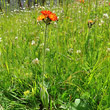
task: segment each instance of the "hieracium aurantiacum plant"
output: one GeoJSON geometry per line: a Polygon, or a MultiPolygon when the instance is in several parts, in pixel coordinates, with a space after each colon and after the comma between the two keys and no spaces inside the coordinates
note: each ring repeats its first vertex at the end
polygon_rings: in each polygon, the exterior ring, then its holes
{"type": "Polygon", "coordinates": [[[55,13],[53,13],[50,11],[44,10],[46,11],[41,11],[42,15],[41,15],[36,19],[39,21],[43,21],[45,24],[45,29],[44,42],[44,46],[43,61],[43,68],[42,79],[42,83],[40,85],[40,97],[42,101],[44,107],[48,110],[48,107],[49,103],[48,105],[49,101],[49,95],[47,91],[47,89],[44,84],[44,80],[45,70],[45,62],[46,48],[46,44],[47,32],[48,30],[47,29],[49,24],[53,21],[58,21],[58,19],[55,13]]]}

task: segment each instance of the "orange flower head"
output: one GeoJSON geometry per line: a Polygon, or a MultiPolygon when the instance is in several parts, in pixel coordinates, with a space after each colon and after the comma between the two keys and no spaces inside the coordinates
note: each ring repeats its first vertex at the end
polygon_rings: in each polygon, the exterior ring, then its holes
{"type": "Polygon", "coordinates": [[[88,23],[93,23],[93,21],[91,20],[89,20],[88,23]]]}
{"type": "Polygon", "coordinates": [[[80,3],[84,3],[84,0],[80,0],[80,3]]]}
{"type": "Polygon", "coordinates": [[[96,21],[89,20],[88,23],[88,27],[91,28],[93,24],[95,24],[96,21]]]}
{"type": "Polygon", "coordinates": [[[53,12],[49,11],[45,10],[46,11],[42,11],[40,12],[44,15],[48,15],[52,13],[53,12]]]}
{"type": "Polygon", "coordinates": [[[50,14],[49,14],[48,18],[53,21],[59,20],[58,19],[57,17],[56,14],[52,13],[50,14]]]}
{"type": "Polygon", "coordinates": [[[36,19],[40,21],[41,20],[43,20],[47,25],[50,24],[51,21],[54,21],[58,20],[57,16],[55,15],[57,14],[55,14],[50,11],[44,10],[46,11],[41,11],[42,15],[41,15],[36,19]]]}
{"type": "Polygon", "coordinates": [[[37,19],[38,21],[43,20],[47,18],[47,15],[40,15],[37,19]]]}

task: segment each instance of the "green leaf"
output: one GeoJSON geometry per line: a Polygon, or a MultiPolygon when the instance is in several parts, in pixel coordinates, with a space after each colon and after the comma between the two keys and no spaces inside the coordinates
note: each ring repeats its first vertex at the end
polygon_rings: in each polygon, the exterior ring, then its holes
{"type": "Polygon", "coordinates": [[[58,108],[60,108],[64,110],[65,110],[67,109],[66,105],[62,105],[58,108]]]}
{"type": "Polygon", "coordinates": [[[40,97],[42,102],[44,106],[44,107],[48,108],[49,99],[49,95],[47,89],[44,85],[40,85],[41,89],[40,90],[40,97]]]}

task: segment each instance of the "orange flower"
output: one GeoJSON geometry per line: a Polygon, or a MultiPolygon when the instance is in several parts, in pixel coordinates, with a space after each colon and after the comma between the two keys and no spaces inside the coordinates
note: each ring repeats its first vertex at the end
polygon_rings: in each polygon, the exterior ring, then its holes
{"type": "Polygon", "coordinates": [[[44,19],[47,18],[47,15],[40,15],[37,19],[38,21],[39,19],[39,21],[44,19]]]}
{"type": "Polygon", "coordinates": [[[53,12],[49,11],[45,10],[46,11],[42,11],[40,12],[44,15],[48,15],[52,13],[53,12]]]}
{"type": "Polygon", "coordinates": [[[84,3],[84,0],[80,0],[80,3],[84,3]]]}
{"type": "Polygon", "coordinates": [[[89,20],[88,23],[93,23],[93,21],[91,20],[89,20]]]}
{"type": "Polygon", "coordinates": [[[55,21],[58,20],[57,16],[55,15],[57,14],[55,14],[50,11],[44,10],[46,11],[41,11],[42,15],[41,15],[36,19],[39,20],[43,20],[46,24],[50,24],[51,21],[55,21]]]}
{"type": "Polygon", "coordinates": [[[92,22],[94,21],[90,20],[88,22],[88,27],[91,28],[93,24],[95,24],[96,21],[92,22]]]}
{"type": "Polygon", "coordinates": [[[50,14],[48,15],[50,16],[48,16],[50,20],[55,21],[59,19],[57,17],[56,14],[52,13],[50,14]]]}

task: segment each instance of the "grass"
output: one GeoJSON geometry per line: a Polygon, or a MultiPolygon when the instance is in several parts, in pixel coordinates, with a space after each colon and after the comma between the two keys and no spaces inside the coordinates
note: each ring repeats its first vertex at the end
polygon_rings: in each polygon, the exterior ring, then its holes
{"type": "Polygon", "coordinates": [[[42,110],[44,107],[41,100],[40,93],[40,85],[42,82],[43,50],[44,42],[45,24],[42,22],[37,22],[36,18],[40,15],[40,10],[49,10],[56,13],[59,18],[59,22],[52,22],[48,27],[48,35],[46,43],[45,71],[46,73],[44,76],[45,90],[46,88],[49,95],[49,110],[109,110],[110,104],[110,66],[110,28],[110,20],[107,16],[103,17],[106,12],[110,18],[110,7],[107,1],[100,4],[98,0],[95,1],[85,2],[85,4],[76,2],[69,4],[69,2],[62,6],[52,7],[39,7],[31,11],[27,10],[16,12],[4,13],[0,15],[0,109],[9,110],[42,110]],[[89,29],[87,24],[89,19],[97,22],[89,29]],[[38,60],[36,61],[36,57],[38,60]]]}

